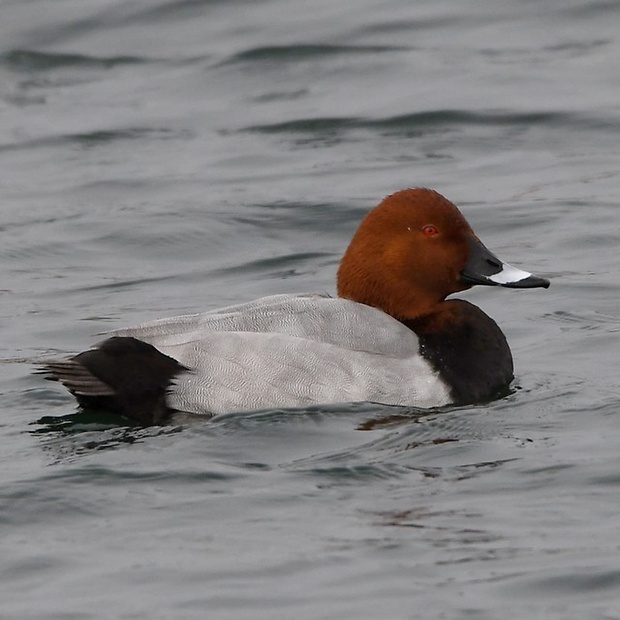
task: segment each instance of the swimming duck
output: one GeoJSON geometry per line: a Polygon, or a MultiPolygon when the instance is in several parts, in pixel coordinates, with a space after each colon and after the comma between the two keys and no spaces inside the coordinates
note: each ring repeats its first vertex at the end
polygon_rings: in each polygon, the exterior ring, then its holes
{"type": "Polygon", "coordinates": [[[503,263],[482,244],[456,206],[434,190],[418,188],[402,190],[387,197],[365,216],[343,257],[337,275],[337,298],[326,294],[277,295],[204,313],[163,319],[116,331],[96,347],[66,360],[46,363],[44,370],[50,379],[60,381],[84,408],[112,410],[146,425],[164,423],[174,410],[211,416],[228,412],[364,401],[426,408],[452,404],[461,405],[489,401],[506,393],[513,378],[513,360],[505,337],[498,325],[477,306],[448,296],[476,285],[522,288],[549,287],[549,281],[503,263]]]}

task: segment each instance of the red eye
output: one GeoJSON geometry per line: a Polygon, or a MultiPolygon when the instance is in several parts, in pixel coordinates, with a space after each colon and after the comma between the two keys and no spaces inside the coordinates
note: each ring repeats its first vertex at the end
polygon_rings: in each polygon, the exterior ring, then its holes
{"type": "Polygon", "coordinates": [[[422,230],[425,235],[430,236],[434,236],[438,234],[439,232],[436,226],[430,224],[428,225],[423,226],[422,230]]]}

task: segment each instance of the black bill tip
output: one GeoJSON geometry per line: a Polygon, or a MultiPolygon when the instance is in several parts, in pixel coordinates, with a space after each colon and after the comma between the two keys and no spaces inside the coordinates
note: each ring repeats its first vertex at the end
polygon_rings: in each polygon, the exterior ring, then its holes
{"type": "Polygon", "coordinates": [[[460,276],[463,282],[472,285],[500,286],[510,288],[548,288],[550,284],[549,280],[532,274],[512,266],[500,260],[492,253],[475,237],[468,238],[469,252],[468,260],[460,276]]]}

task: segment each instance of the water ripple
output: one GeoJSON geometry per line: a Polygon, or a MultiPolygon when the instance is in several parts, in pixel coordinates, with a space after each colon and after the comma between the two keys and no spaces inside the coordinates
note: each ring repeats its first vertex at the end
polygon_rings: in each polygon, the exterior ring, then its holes
{"type": "Polygon", "coordinates": [[[324,60],[329,57],[344,55],[384,53],[412,49],[407,47],[397,46],[378,46],[368,45],[364,46],[346,45],[297,44],[299,45],[266,46],[261,46],[242,51],[234,55],[221,64],[229,64],[243,62],[297,62],[301,60],[317,59],[324,60]]]}
{"type": "Polygon", "coordinates": [[[397,129],[419,129],[438,128],[457,125],[474,126],[529,126],[538,125],[560,127],[581,125],[604,127],[614,125],[613,119],[606,120],[599,117],[595,119],[582,115],[563,112],[546,111],[536,112],[497,111],[475,112],[464,110],[447,110],[425,111],[375,119],[359,117],[320,117],[297,119],[281,122],[250,126],[240,131],[270,134],[287,133],[312,133],[341,131],[351,129],[370,129],[374,130],[397,129]]]}
{"type": "Polygon", "coordinates": [[[186,132],[178,132],[167,128],[147,127],[127,127],[120,129],[96,130],[92,131],[49,136],[18,142],[0,145],[0,152],[28,149],[49,148],[55,148],[67,144],[72,144],[87,148],[99,146],[103,144],[125,140],[164,139],[169,139],[187,135],[186,132]]]}
{"type": "Polygon", "coordinates": [[[30,50],[14,49],[0,55],[0,64],[13,71],[26,72],[33,72],[46,71],[63,68],[75,69],[80,68],[110,69],[119,66],[140,64],[148,62],[146,58],[135,56],[123,56],[97,57],[81,54],[42,52],[30,50]]]}

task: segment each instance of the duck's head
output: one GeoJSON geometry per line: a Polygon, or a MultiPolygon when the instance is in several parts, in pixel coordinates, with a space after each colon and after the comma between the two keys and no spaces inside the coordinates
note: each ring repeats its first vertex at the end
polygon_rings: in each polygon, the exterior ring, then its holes
{"type": "Polygon", "coordinates": [[[549,281],[511,266],[501,261],[482,244],[456,206],[438,193],[428,189],[405,189],[387,197],[365,217],[354,236],[342,260],[338,273],[338,292],[339,296],[379,308],[399,319],[414,319],[429,313],[450,294],[468,289],[476,284],[521,288],[548,287],[549,281]]]}

